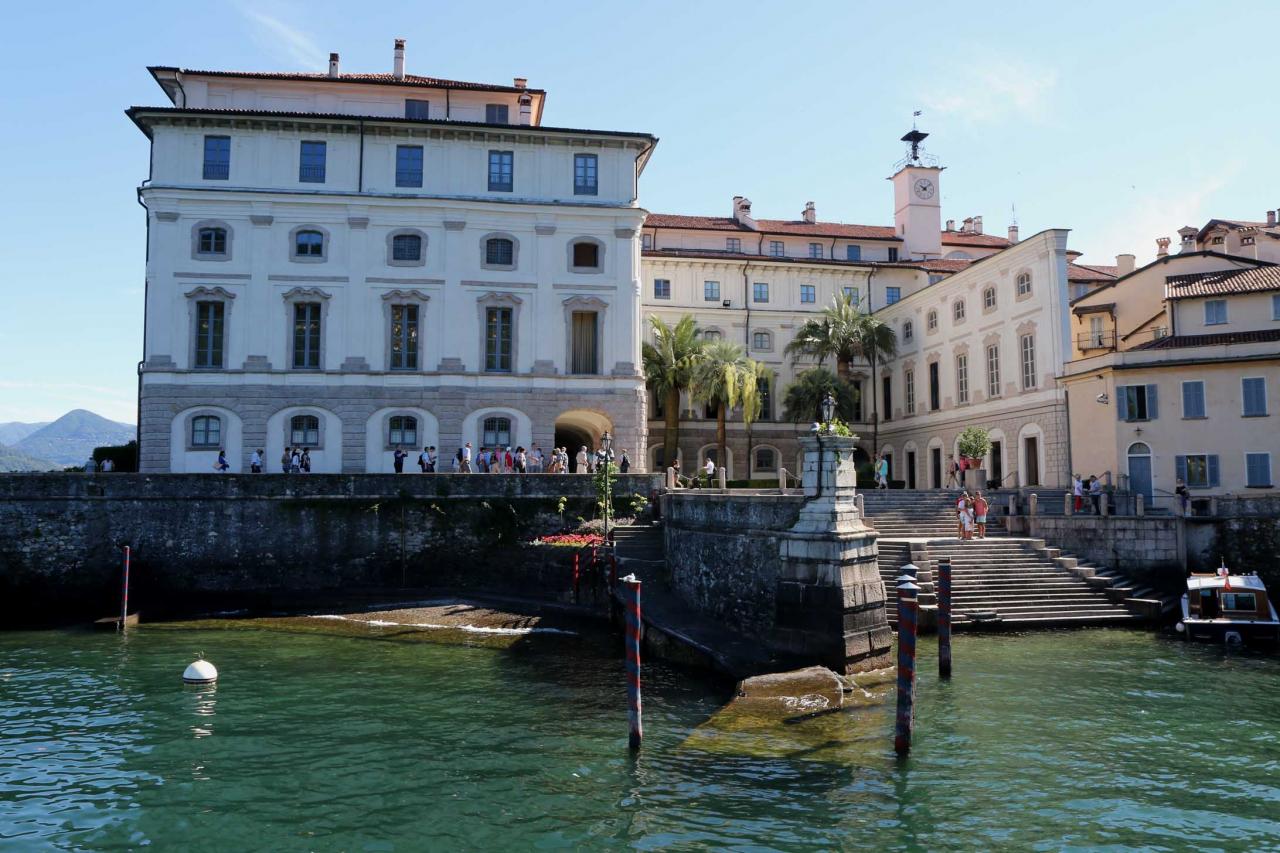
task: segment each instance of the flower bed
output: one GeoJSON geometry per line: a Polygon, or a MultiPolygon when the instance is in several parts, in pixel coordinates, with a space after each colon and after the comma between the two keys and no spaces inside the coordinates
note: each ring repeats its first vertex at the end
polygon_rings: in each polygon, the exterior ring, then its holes
{"type": "Polygon", "coordinates": [[[603,535],[595,533],[565,533],[543,536],[533,540],[531,544],[573,548],[599,546],[605,544],[603,535]]]}

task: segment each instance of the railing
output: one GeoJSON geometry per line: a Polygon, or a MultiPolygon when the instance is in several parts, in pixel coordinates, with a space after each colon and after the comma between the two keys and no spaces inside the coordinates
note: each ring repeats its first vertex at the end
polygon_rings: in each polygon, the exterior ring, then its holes
{"type": "Polygon", "coordinates": [[[1098,349],[1114,349],[1116,345],[1116,333],[1112,331],[1104,331],[1102,332],[1093,332],[1077,335],[1076,340],[1077,348],[1083,351],[1098,349]]]}
{"type": "Polygon", "coordinates": [[[223,163],[207,163],[203,165],[203,178],[209,180],[227,180],[229,177],[229,164],[223,163]]]}
{"type": "Polygon", "coordinates": [[[325,180],[325,166],[300,166],[299,180],[302,182],[318,182],[323,183],[325,180]]]}

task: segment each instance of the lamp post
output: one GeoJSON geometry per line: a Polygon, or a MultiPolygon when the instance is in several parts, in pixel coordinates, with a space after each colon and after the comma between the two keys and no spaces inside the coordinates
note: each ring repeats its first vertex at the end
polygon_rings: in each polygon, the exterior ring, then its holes
{"type": "Polygon", "coordinates": [[[612,502],[610,472],[610,468],[613,455],[612,446],[613,438],[607,430],[601,436],[601,444],[604,482],[603,486],[604,502],[604,536],[607,543],[609,534],[609,523],[612,502]]]}
{"type": "Polygon", "coordinates": [[[824,425],[828,425],[834,420],[836,407],[836,401],[832,392],[828,391],[825,395],[821,402],[821,412],[824,425]]]}
{"type": "Polygon", "coordinates": [[[822,440],[823,430],[829,431],[831,423],[835,416],[836,402],[833,394],[829,390],[824,396],[820,405],[820,414],[822,421],[816,427],[815,437],[819,447],[819,464],[817,474],[817,496],[821,497],[823,489],[823,471],[825,459],[825,450],[822,440]]]}

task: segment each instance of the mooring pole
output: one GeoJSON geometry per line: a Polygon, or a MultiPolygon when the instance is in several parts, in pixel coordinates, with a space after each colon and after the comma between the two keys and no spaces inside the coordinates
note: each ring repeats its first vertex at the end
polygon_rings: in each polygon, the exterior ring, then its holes
{"type": "Polygon", "coordinates": [[[122,595],[121,616],[118,628],[123,631],[126,625],[128,613],[129,571],[130,571],[131,551],[130,546],[124,545],[123,566],[122,595]]]}
{"type": "Polygon", "coordinates": [[[952,671],[952,568],[949,558],[941,560],[937,565],[938,571],[938,624],[937,628],[939,652],[939,678],[950,679],[952,671]]]}
{"type": "Polygon", "coordinates": [[[898,585],[898,624],[899,630],[898,647],[897,702],[894,749],[900,755],[905,755],[910,751],[914,722],[914,701],[917,613],[918,606],[916,598],[919,586],[906,580],[898,585]]]}
{"type": "Polygon", "coordinates": [[[621,579],[626,625],[626,666],[628,683],[629,748],[636,752],[640,747],[643,735],[642,728],[641,683],[641,582],[633,574],[621,579]]]}
{"type": "Polygon", "coordinates": [[[580,558],[579,554],[576,550],[572,559],[572,583],[574,603],[579,603],[580,580],[580,566],[579,564],[580,558]]]}
{"type": "Polygon", "coordinates": [[[611,552],[609,556],[610,564],[609,578],[608,581],[610,592],[615,588],[618,581],[616,553],[611,552]]]}

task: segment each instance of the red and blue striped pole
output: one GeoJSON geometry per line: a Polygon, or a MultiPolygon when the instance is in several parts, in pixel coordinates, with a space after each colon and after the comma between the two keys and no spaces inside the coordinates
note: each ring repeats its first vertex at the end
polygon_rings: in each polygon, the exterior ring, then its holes
{"type": "Polygon", "coordinates": [[[125,544],[123,560],[122,601],[122,607],[119,628],[123,631],[127,625],[128,607],[129,578],[131,555],[131,547],[125,544]]]}
{"type": "Polygon", "coordinates": [[[640,748],[642,737],[641,676],[641,582],[632,574],[620,579],[626,622],[626,666],[628,682],[629,747],[633,752],[640,748]]]}
{"type": "Polygon", "coordinates": [[[952,566],[949,558],[938,562],[938,584],[937,588],[938,602],[938,624],[937,628],[939,655],[939,678],[950,679],[952,672],[952,566]]]}
{"type": "Polygon", "coordinates": [[[575,604],[579,602],[580,578],[580,555],[576,550],[573,555],[572,570],[572,578],[573,598],[575,604]]]}
{"type": "Polygon", "coordinates": [[[897,704],[894,747],[898,755],[906,755],[910,749],[914,724],[914,699],[917,617],[917,604],[916,593],[920,590],[917,584],[905,580],[898,585],[898,649],[897,704]]]}

